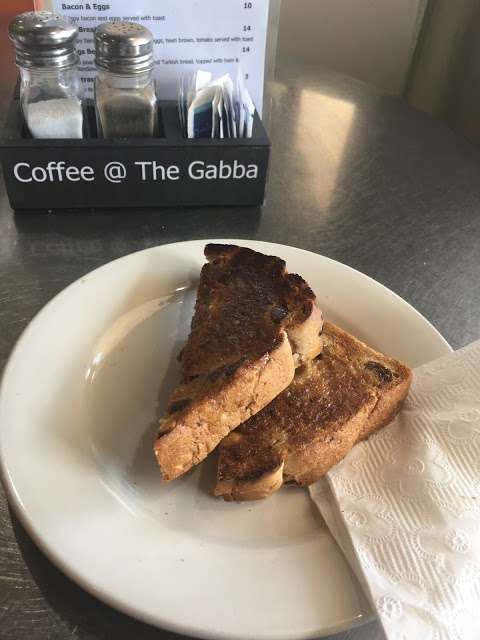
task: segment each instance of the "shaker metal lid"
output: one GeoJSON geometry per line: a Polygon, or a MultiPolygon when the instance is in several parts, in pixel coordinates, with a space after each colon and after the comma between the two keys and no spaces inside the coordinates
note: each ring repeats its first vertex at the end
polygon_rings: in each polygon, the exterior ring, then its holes
{"type": "Polygon", "coordinates": [[[53,67],[60,68],[70,66],[78,61],[78,56],[75,50],[75,42],[77,35],[77,28],[66,18],[47,11],[33,11],[18,15],[9,25],[9,35],[15,46],[16,52],[16,63],[23,67],[53,67]]]}
{"type": "Polygon", "coordinates": [[[123,21],[114,21],[99,25],[95,31],[95,61],[97,66],[115,73],[133,75],[151,70],[153,66],[153,36],[147,28],[140,24],[123,21]]]}

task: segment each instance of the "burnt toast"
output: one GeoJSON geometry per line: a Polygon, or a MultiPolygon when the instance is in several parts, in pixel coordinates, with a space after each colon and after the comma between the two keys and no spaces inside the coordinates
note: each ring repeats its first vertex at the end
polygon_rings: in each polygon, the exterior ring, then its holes
{"type": "Polygon", "coordinates": [[[166,417],[160,421],[159,433],[154,445],[154,451],[164,483],[178,477],[203,460],[229,432],[262,409],[292,382],[296,368],[321,353],[323,317],[315,302],[315,296],[305,281],[298,275],[288,273],[284,261],[274,256],[267,256],[249,249],[231,245],[209,244],[205,249],[206,262],[201,271],[196,303],[189,338],[179,357],[181,362],[181,380],[169,399],[166,417]]]}
{"type": "Polygon", "coordinates": [[[398,361],[376,351],[336,326],[325,322],[323,334],[324,343],[321,355],[299,367],[292,383],[267,406],[226,437],[220,445],[215,494],[227,500],[252,500],[266,497],[278,489],[286,482],[308,485],[316,481],[345,456],[355,444],[390,422],[399,410],[408,392],[412,377],[410,369],[398,361]]]}

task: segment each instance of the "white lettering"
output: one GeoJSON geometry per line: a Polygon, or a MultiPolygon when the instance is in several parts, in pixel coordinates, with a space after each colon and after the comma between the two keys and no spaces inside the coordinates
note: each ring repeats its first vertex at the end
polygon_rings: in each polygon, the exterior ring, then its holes
{"type": "Polygon", "coordinates": [[[188,168],[188,173],[189,177],[195,180],[205,179],[210,180],[219,179],[223,180],[232,179],[254,179],[258,178],[258,165],[254,164],[245,165],[234,159],[233,165],[227,163],[222,160],[217,164],[206,164],[201,161],[195,161],[191,163],[188,168]]]}
{"type": "Polygon", "coordinates": [[[143,181],[147,180],[146,171],[146,167],[147,165],[151,165],[151,162],[147,161],[135,161],[134,164],[137,165],[141,166],[141,177],[142,181],[143,181]]]}
{"type": "Polygon", "coordinates": [[[246,172],[246,169],[244,165],[239,163],[235,159],[234,163],[233,176],[234,179],[240,179],[244,177],[246,172]]]}
{"type": "Polygon", "coordinates": [[[175,180],[179,180],[180,176],[179,175],[179,167],[175,165],[172,165],[168,167],[167,172],[167,178],[174,181],[175,180]]]}
{"type": "Polygon", "coordinates": [[[44,182],[48,179],[48,175],[46,170],[44,168],[40,167],[34,167],[32,170],[32,179],[37,182],[44,182]]]}
{"type": "Polygon", "coordinates": [[[212,165],[207,165],[207,168],[204,173],[204,177],[207,179],[216,179],[217,177],[217,168],[215,165],[211,164],[212,165]]]}
{"type": "Polygon", "coordinates": [[[76,182],[80,180],[80,172],[78,168],[74,166],[70,166],[66,168],[66,176],[67,180],[76,182]]]}
{"type": "Polygon", "coordinates": [[[160,178],[163,182],[165,179],[165,168],[164,166],[159,164],[158,165],[156,161],[152,161],[152,166],[153,180],[157,181],[158,177],[158,173],[160,172],[160,178]]]}
{"type": "Polygon", "coordinates": [[[81,180],[87,181],[91,181],[95,180],[94,173],[92,166],[84,166],[80,168],[73,165],[69,166],[63,161],[49,161],[45,168],[40,166],[36,166],[32,167],[29,163],[21,162],[14,165],[13,172],[16,179],[20,182],[26,183],[31,182],[63,182],[65,179],[71,182],[77,182],[81,180]]]}
{"type": "Polygon", "coordinates": [[[47,170],[49,181],[52,182],[55,180],[54,171],[57,175],[58,181],[63,182],[62,171],[65,166],[65,162],[62,161],[58,162],[50,161],[47,166],[47,170]]]}
{"type": "Polygon", "coordinates": [[[204,175],[203,168],[204,163],[201,161],[195,161],[189,164],[188,171],[189,177],[195,180],[203,179],[204,175]],[[199,174],[197,168],[195,167],[199,167],[199,174]]]}
{"type": "Polygon", "coordinates": [[[219,169],[219,178],[222,179],[226,179],[230,178],[232,173],[232,169],[230,165],[226,164],[223,160],[220,160],[219,169]]]}
{"type": "Polygon", "coordinates": [[[15,178],[19,181],[24,183],[31,182],[32,178],[30,177],[26,178],[22,178],[19,173],[20,166],[21,167],[25,167],[29,168],[30,166],[29,164],[24,162],[20,162],[15,165],[13,170],[15,178]]]}
{"type": "Polygon", "coordinates": [[[93,181],[95,180],[94,171],[92,167],[90,166],[85,166],[80,169],[80,174],[82,179],[86,181],[93,181]]]}
{"type": "Polygon", "coordinates": [[[141,167],[141,178],[143,182],[149,179],[155,180],[179,180],[179,167],[176,165],[170,165],[166,167],[154,161],[135,161],[134,164],[141,167]],[[151,168],[151,175],[150,175],[146,168],[151,168]]]}

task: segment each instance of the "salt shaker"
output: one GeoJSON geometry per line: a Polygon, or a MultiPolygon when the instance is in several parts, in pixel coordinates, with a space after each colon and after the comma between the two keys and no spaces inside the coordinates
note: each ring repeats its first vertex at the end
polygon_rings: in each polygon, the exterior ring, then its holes
{"type": "Polygon", "coordinates": [[[9,35],[15,46],[16,54],[16,63],[20,71],[20,98],[22,109],[27,126],[32,136],[36,138],[82,138],[83,120],[81,97],[81,87],[78,72],[78,56],[75,49],[75,42],[77,35],[77,28],[65,18],[46,11],[21,13],[10,24],[9,35]]]}
{"type": "Polygon", "coordinates": [[[105,138],[151,137],[156,134],[157,126],[157,110],[155,86],[152,76],[153,66],[153,38],[151,33],[146,27],[135,23],[120,21],[105,23],[95,29],[95,60],[97,68],[97,76],[95,82],[95,99],[98,133],[105,138]]]}

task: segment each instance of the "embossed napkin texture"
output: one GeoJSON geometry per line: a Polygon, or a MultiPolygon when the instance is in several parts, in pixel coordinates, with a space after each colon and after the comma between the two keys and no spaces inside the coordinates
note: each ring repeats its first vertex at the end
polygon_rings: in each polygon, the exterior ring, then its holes
{"type": "Polygon", "coordinates": [[[388,640],[480,640],[480,340],[467,347],[415,370],[412,388],[402,411],[395,421],[366,441],[355,446],[345,459],[329,472],[325,481],[312,486],[311,493],[330,529],[358,577],[377,614],[388,640]]]}

